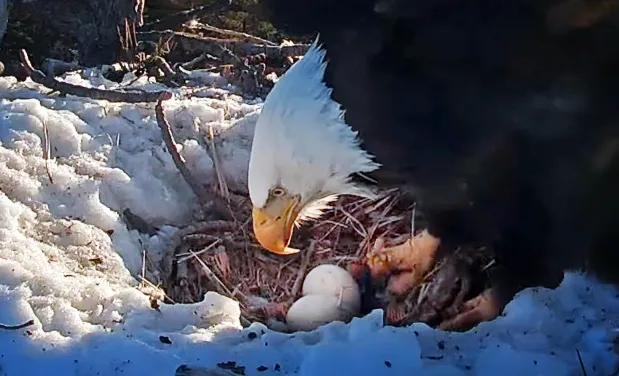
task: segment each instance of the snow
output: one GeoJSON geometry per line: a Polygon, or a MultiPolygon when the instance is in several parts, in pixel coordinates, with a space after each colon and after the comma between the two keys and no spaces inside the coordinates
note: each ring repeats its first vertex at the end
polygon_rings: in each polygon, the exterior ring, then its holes
{"type": "MultiPolygon", "coordinates": [[[[31,81],[19,82],[10,77],[0,77],[0,324],[15,325],[34,319],[34,325],[18,330],[0,330],[0,375],[172,375],[179,365],[216,367],[216,363],[233,362],[245,368],[245,375],[297,374],[302,375],[484,375],[582,375],[579,353],[587,375],[612,375],[618,368],[614,342],[619,321],[619,300],[616,290],[579,274],[568,273],[557,290],[529,289],[519,294],[507,307],[503,316],[466,333],[446,333],[419,323],[406,328],[383,327],[381,310],[347,324],[333,323],[307,333],[284,334],[271,331],[259,323],[242,330],[237,302],[210,292],[201,303],[181,305],[161,305],[159,310],[152,309],[146,289],[138,285],[144,249],[156,263],[177,228],[191,219],[196,200],[166,151],[154,116],[154,104],[114,103],[54,94],[31,81]],[[160,230],[151,237],[128,228],[120,214],[127,208],[160,230]],[[52,160],[44,160],[44,123],[48,127],[52,160]]],[[[245,185],[252,132],[262,103],[244,100],[232,94],[219,77],[204,72],[194,78],[219,85],[195,89],[190,99],[178,88],[175,98],[163,104],[189,168],[202,182],[213,178],[213,165],[203,146],[208,125],[221,132],[220,154],[227,177],[240,186],[245,185]]],[[[85,86],[112,88],[120,86],[104,79],[95,69],[69,74],[62,79],[85,86]]],[[[126,77],[121,85],[152,90],[162,88],[144,78],[126,77]]]]}

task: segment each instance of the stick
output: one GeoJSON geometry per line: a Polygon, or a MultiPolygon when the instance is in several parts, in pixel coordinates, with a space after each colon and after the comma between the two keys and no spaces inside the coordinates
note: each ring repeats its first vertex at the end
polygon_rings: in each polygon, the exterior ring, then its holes
{"type": "Polygon", "coordinates": [[[587,372],[583,361],[579,350],[577,349],[576,348],[576,353],[578,358],[582,373],[583,373],[583,376],[587,376],[587,372]]]}
{"type": "Polygon", "coordinates": [[[43,155],[45,162],[46,173],[47,173],[49,179],[51,184],[55,184],[49,167],[49,162],[51,151],[51,146],[49,140],[49,133],[47,123],[47,121],[43,119],[44,146],[43,155]]]}
{"type": "MultiPolygon", "coordinates": [[[[234,294],[228,288],[216,275],[200,257],[195,254],[195,252],[190,251],[192,255],[198,262],[202,267],[208,279],[215,284],[217,289],[219,293],[232,299],[238,301],[238,300],[234,298],[234,294]]],[[[240,317],[241,324],[244,326],[248,326],[252,323],[241,314],[240,317]]],[[[242,303],[239,302],[240,307],[244,310],[246,310],[242,303]]],[[[242,298],[246,298],[243,294],[239,292],[242,298]]]]}
{"type": "Polygon", "coordinates": [[[215,171],[218,181],[220,192],[223,197],[227,200],[231,199],[230,198],[230,194],[226,180],[224,176],[223,171],[221,167],[221,163],[216,149],[214,132],[213,131],[213,127],[209,125],[208,128],[208,133],[207,142],[209,146],[211,157],[213,161],[215,171]]]}
{"type": "Polygon", "coordinates": [[[242,60],[230,51],[226,46],[225,40],[215,38],[198,36],[190,33],[180,32],[169,30],[163,31],[155,31],[138,33],[140,40],[155,41],[162,39],[176,42],[179,47],[186,53],[207,53],[221,59],[220,64],[243,65],[242,60]]]}
{"type": "Polygon", "coordinates": [[[185,81],[182,73],[174,71],[170,65],[163,57],[159,56],[155,56],[152,60],[153,64],[159,68],[163,73],[165,78],[168,83],[172,83],[174,80],[178,80],[181,82],[185,81]]]}
{"type": "MultiPolygon", "coordinates": [[[[217,286],[218,292],[222,294],[231,298],[235,298],[232,293],[228,288],[215,274],[201,258],[194,252],[190,251],[191,256],[196,259],[203,269],[208,279],[213,282],[217,286]]],[[[181,260],[178,260],[177,263],[181,263],[181,260]]]]}
{"type": "Polygon", "coordinates": [[[316,243],[312,240],[310,243],[308,250],[304,256],[301,264],[294,284],[291,291],[291,297],[296,297],[301,289],[305,274],[310,263],[312,255],[314,252],[316,243]]]}
{"type": "Polygon", "coordinates": [[[188,53],[207,53],[217,57],[222,60],[220,64],[237,64],[239,61],[235,54],[226,54],[226,50],[230,50],[241,53],[242,55],[247,56],[263,53],[270,59],[281,59],[291,56],[299,56],[304,55],[310,46],[306,44],[299,44],[278,46],[252,43],[233,39],[223,39],[211,37],[205,37],[199,36],[189,33],[170,30],[162,31],[138,32],[139,40],[153,41],[155,42],[161,39],[168,40],[174,40],[182,50],[188,53]]]}
{"type": "Polygon", "coordinates": [[[210,60],[212,61],[216,61],[219,59],[207,53],[204,53],[191,60],[186,62],[179,65],[181,69],[189,70],[193,69],[198,65],[202,63],[210,60]]]}
{"type": "Polygon", "coordinates": [[[246,40],[251,41],[258,44],[263,44],[269,46],[279,46],[275,43],[265,39],[242,32],[226,29],[219,28],[208,24],[196,22],[190,25],[184,24],[183,26],[190,28],[206,30],[207,31],[217,33],[223,35],[227,35],[246,40]]]}
{"type": "Polygon", "coordinates": [[[198,252],[179,253],[175,255],[177,258],[179,263],[182,262],[189,260],[191,258],[199,255],[209,251],[211,249],[217,245],[221,243],[221,239],[218,239],[214,241],[209,245],[198,252]]]}
{"type": "Polygon", "coordinates": [[[10,325],[0,324],[0,329],[5,330],[17,330],[21,329],[34,325],[34,320],[30,320],[22,324],[11,326],[13,325],[10,325]]]}
{"type": "Polygon", "coordinates": [[[171,130],[171,126],[167,121],[163,112],[162,101],[172,98],[172,94],[168,92],[161,92],[158,98],[155,108],[157,122],[161,130],[165,144],[172,158],[174,163],[184,178],[190,186],[194,193],[203,204],[214,204],[216,212],[228,220],[235,220],[230,211],[231,211],[219,196],[215,195],[208,195],[209,192],[203,187],[199,183],[191,174],[177,148],[171,130]]]}
{"type": "Polygon", "coordinates": [[[171,131],[171,127],[165,117],[162,105],[162,100],[167,100],[172,98],[172,94],[168,92],[159,94],[155,108],[157,122],[161,130],[164,141],[169,153],[172,158],[174,163],[181,174],[190,186],[197,197],[203,201],[208,201],[208,197],[204,194],[204,190],[194,178],[189,171],[182,156],[179,153],[171,131]]]}
{"type": "Polygon", "coordinates": [[[142,249],[142,261],[141,259],[142,265],[141,270],[141,274],[140,276],[142,280],[146,280],[146,250],[144,249],[142,249]]]}
{"type": "Polygon", "coordinates": [[[22,66],[31,79],[35,82],[45,86],[55,91],[81,97],[86,97],[98,100],[107,100],[111,102],[125,102],[130,103],[151,102],[155,102],[162,92],[148,92],[140,90],[127,91],[111,90],[106,90],[95,88],[89,88],[64,82],[58,81],[53,77],[47,76],[42,72],[33,68],[28,55],[25,49],[21,49],[19,53],[22,66]]]}

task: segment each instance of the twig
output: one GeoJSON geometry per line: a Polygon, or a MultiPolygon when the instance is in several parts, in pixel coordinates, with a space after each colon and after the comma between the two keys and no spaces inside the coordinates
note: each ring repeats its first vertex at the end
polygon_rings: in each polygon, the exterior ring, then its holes
{"type": "Polygon", "coordinates": [[[186,261],[191,258],[199,255],[204,253],[208,251],[217,245],[221,243],[221,239],[218,239],[214,241],[209,245],[198,252],[194,252],[180,253],[176,254],[177,259],[178,257],[178,262],[182,262],[186,261]]]}
{"type": "Polygon", "coordinates": [[[114,90],[106,90],[95,88],[89,88],[64,82],[58,81],[53,77],[47,76],[42,72],[33,68],[25,49],[21,49],[19,53],[22,66],[31,79],[35,82],[45,86],[55,91],[81,97],[86,97],[98,100],[107,100],[111,102],[125,102],[130,103],[151,102],[155,102],[162,92],[148,92],[141,90],[124,91],[114,90]]]}
{"type": "MultiPolygon", "coordinates": [[[[190,251],[192,255],[202,267],[207,279],[214,283],[219,293],[230,298],[234,300],[238,300],[234,298],[234,294],[232,292],[216,275],[202,259],[193,252],[190,251]]],[[[242,325],[246,326],[250,324],[250,321],[246,319],[242,314],[240,320],[242,325]]],[[[245,309],[243,304],[239,301],[239,305],[244,311],[245,309]]],[[[238,294],[244,299],[246,298],[242,293],[238,292],[238,294]]]]}
{"type": "Polygon", "coordinates": [[[159,95],[155,108],[157,122],[162,132],[162,137],[175,165],[183,177],[190,186],[197,197],[203,202],[207,202],[209,199],[204,190],[191,174],[187,167],[183,158],[178,151],[176,144],[171,131],[171,127],[165,117],[162,105],[162,100],[167,100],[172,98],[172,94],[168,92],[164,92],[159,95]]]}
{"type": "Polygon", "coordinates": [[[49,133],[48,129],[47,122],[46,120],[43,120],[43,125],[44,145],[43,156],[45,161],[45,165],[46,171],[47,174],[51,184],[55,184],[49,167],[49,160],[51,152],[51,148],[49,138],[49,133]]]}
{"type": "Polygon", "coordinates": [[[219,186],[220,194],[221,192],[222,197],[228,201],[230,197],[230,194],[227,183],[222,170],[221,165],[217,151],[215,142],[215,138],[213,130],[213,127],[209,125],[208,128],[208,134],[207,141],[213,163],[219,186]]]}
{"type": "MultiPolygon", "coordinates": [[[[196,259],[196,260],[202,267],[208,279],[213,282],[218,290],[218,292],[231,298],[234,298],[232,291],[228,289],[228,288],[216,275],[200,257],[194,252],[190,251],[191,256],[196,259]]],[[[177,263],[181,263],[181,260],[178,260],[177,263]]]]}
{"type": "Polygon", "coordinates": [[[168,92],[162,92],[157,100],[155,108],[157,122],[161,130],[165,144],[172,158],[174,163],[195,194],[202,203],[214,203],[219,213],[227,219],[232,220],[233,218],[227,209],[227,207],[218,196],[214,195],[211,197],[207,194],[207,190],[199,184],[191,174],[186,165],[184,160],[178,151],[176,144],[171,131],[171,127],[165,117],[162,105],[162,101],[172,98],[172,94],[168,92]]]}
{"type": "Polygon", "coordinates": [[[189,33],[177,32],[170,30],[164,31],[140,32],[139,36],[141,40],[152,41],[163,39],[169,40],[176,43],[185,53],[207,53],[220,59],[220,64],[231,64],[237,66],[243,64],[242,60],[227,48],[225,41],[215,38],[203,37],[189,33]]]}
{"type": "Polygon", "coordinates": [[[309,246],[307,251],[304,256],[301,264],[298,270],[298,273],[290,294],[291,298],[295,298],[298,294],[300,292],[305,275],[311,261],[311,259],[315,249],[316,243],[312,240],[309,246]]]}
{"type": "Polygon", "coordinates": [[[193,29],[199,29],[220,34],[223,35],[227,35],[251,41],[255,43],[262,44],[269,46],[278,46],[278,44],[265,39],[242,32],[226,29],[219,28],[205,23],[194,22],[190,24],[185,23],[183,26],[193,29]]]}
{"type": "Polygon", "coordinates": [[[141,259],[142,264],[141,268],[141,272],[140,276],[142,280],[146,280],[146,251],[144,248],[141,253],[142,253],[142,261],[141,259]]]}
{"type": "Polygon", "coordinates": [[[0,329],[5,330],[17,330],[21,329],[34,325],[35,321],[34,320],[30,320],[22,324],[11,326],[13,325],[10,325],[0,324],[0,329]]]}
{"type": "Polygon", "coordinates": [[[163,297],[166,299],[168,299],[171,304],[177,304],[174,300],[169,297],[160,287],[160,286],[154,284],[147,279],[145,278],[139,277],[141,278],[141,282],[144,283],[149,286],[155,290],[157,290],[162,293],[163,297]]]}
{"type": "Polygon", "coordinates": [[[185,78],[183,73],[173,70],[169,63],[161,56],[156,56],[152,58],[152,63],[163,72],[163,74],[167,83],[175,83],[175,81],[184,82],[185,78]]]}
{"type": "Polygon", "coordinates": [[[367,232],[362,223],[352,215],[348,212],[342,208],[340,208],[341,212],[350,220],[351,226],[360,236],[364,237],[364,238],[368,236],[367,232]]]}
{"type": "Polygon", "coordinates": [[[179,67],[185,70],[190,70],[192,69],[203,62],[211,60],[211,61],[215,61],[219,60],[219,59],[205,52],[193,59],[184,63],[177,65],[177,69],[179,67]]]}
{"type": "Polygon", "coordinates": [[[245,56],[249,56],[264,53],[268,59],[281,59],[291,56],[300,56],[305,54],[309,48],[309,44],[281,45],[269,45],[253,43],[231,39],[223,39],[211,37],[204,37],[189,33],[170,30],[165,30],[161,31],[138,32],[139,40],[156,41],[160,39],[169,39],[175,41],[182,50],[187,53],[202,53],[206,52],[221,59],[221,64],[236,64],[240,61],[233,53],[227,54],[230,50],[245,56]]]}
{"type": "Polygon", "coordinates": [[[201,233],[217,231],[232,231],[234,228],[233,223],[226,221],[218,220],[220,221],[201,221],[181,229],[176,232],[174,236],[175,238],[184,236],[196,233],[201,233]]]}
{"type": "Polygon", "coordinates": [[[578,358],[581,369],[582,372],[584,376],[587,376],[587,372],[583,361],[579,350],[577,349],[576,348],[576,353],[578,358]]]}

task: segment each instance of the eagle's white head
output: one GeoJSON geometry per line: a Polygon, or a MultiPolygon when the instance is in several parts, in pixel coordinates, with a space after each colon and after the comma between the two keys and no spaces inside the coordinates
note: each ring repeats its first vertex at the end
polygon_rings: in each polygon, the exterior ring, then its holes
{"type": "Polygon", "coordinates": [[[351,182],[350,174],[370,172],[379,168],[379,164],[373,161],[373,156],[361,149],[357,133],[344,121],[344,112],[339,104],[331,98],[331,91],[323,81],[326,67],[325,52],[316,39],[303,58],[291,67],[276,83],[266,99],[256,125],[249,165],[248,180],[249,192],[253,207],[253,227],[256,238],[269,251],[280,254],[291,254],[299,251],[288,246],[294,227],[304,220],[318,218],[331,202],[343,194],[372,197],[374,193],[370,188],[351,182]]]}

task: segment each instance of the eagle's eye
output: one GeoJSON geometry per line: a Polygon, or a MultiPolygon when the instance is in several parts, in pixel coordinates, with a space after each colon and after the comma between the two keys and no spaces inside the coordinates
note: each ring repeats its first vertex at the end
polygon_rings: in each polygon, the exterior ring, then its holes
{"type": "Polygon", "coordinates": [[[280,197],[284,195],[285,194],[285,190],[282,188],[278,188],[280,187],[272,189],[271,194],[274,197],[280,197]]]}

